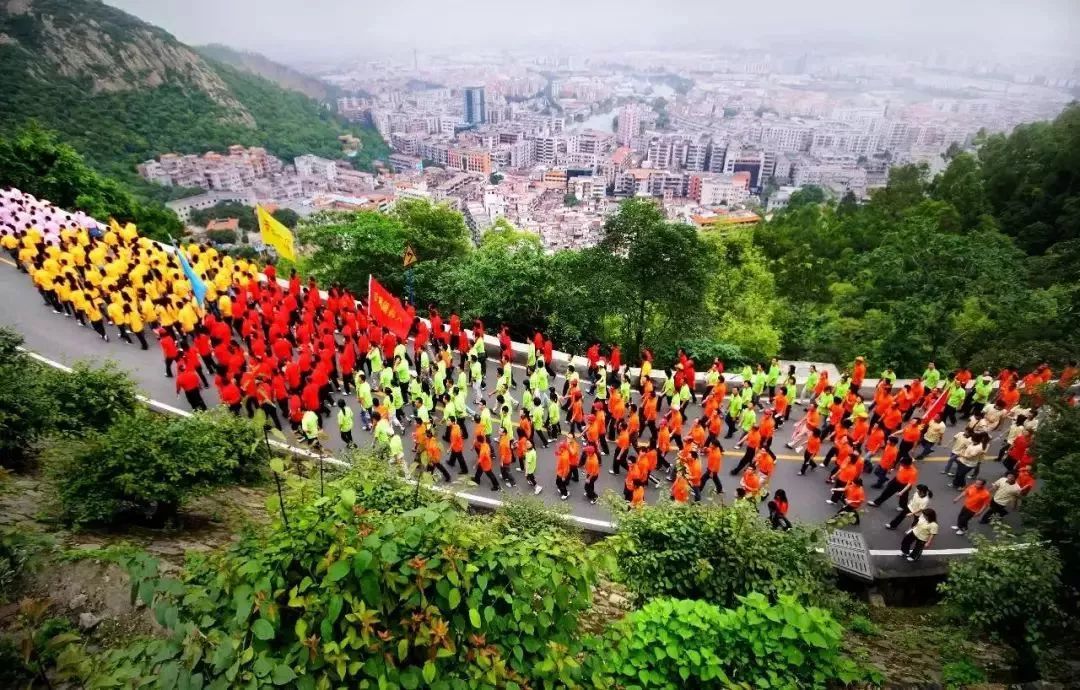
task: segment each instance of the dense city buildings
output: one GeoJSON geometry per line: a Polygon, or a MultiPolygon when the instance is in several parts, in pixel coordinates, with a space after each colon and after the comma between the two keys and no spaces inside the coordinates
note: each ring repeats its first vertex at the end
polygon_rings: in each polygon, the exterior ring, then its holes
{"type": "Polygon", "coordinates": [[[1041,63],[1039,77],[1001,65],[986,68],[955,57],[860,56],[837,52],[761,52],[733,48],[728,53],[634,52],[553,58],[516,55],[493,57],[460,55],[440,60],[383,60],[336,70],[323,78],[348,93],[335,101],[339,116],[372,123],[393,151],[372,173],[357,171],[346,163],[306,155],[286,164],[258,148],[231,147],[228,151],[197,156],[165,154],[138,167],[143,178],[159,184],[201,188],[211,193],[307,204],[334,194],[365,199],[427,198],[455,206],[479,234],[500,218],[538,235],[549,250],[590,245],[607,214],[627,197],[652,197],[670,217],[713,230],[748,222],[785,206],[793,191],[813,184],[835,199],[849,195],[860,201],[885,184],[892,166],[924,163],[932,175],[944,168],[949,151],[970,148],[979,132],[1007,132],[1019,123],[1052,117],[1068,102],[1077,83],[1075,64],[1041,63]]]}

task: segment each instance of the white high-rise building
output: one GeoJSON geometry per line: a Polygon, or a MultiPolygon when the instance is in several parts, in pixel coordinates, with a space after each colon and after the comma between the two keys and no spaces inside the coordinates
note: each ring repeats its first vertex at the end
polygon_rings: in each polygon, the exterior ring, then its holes
{"type": "Polygon", "coordinates": [[[641,133],[643,121],[641,107],[635,104],[630,104],[625,106],[619,111],[618,118],[617,142],[622,145],[631,145],[632,140],[641,133]]]}

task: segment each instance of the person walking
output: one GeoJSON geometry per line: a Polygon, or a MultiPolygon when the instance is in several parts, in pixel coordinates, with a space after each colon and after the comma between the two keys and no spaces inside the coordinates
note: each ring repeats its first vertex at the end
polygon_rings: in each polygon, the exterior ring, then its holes
{"type": "Polygon", "coordinates": [[[201,382],[196,372],[192,368],[185,367],[181,368],[176,378],[176,387],[177,397],[183,392],[189,404],[194,411],[206,411],[207,407],[201,395],[201,382]]]}
{"type": "Polygon", "coordinates": [[[886,529],[894,530],[909,516],[916,518],[928,507],[933,495],[928,486],[924,484],[918,484],[911,493],[905,504],[899,507],[896,516],[885,524],[886,529]]]}
{"type": "Polygon", "coordinates": [[[1016,473],[1010,471],[1004,476],[995,481],[991,488],[991,500],[988,508],[983,514],[979,524],[987,524],[996,516],[1004,517],[1015,508],[1022,493],[1022,489],[1018,483],[1016,473]]]}
{"type": "Polygon", "coordinates": [[[473,482],[479,484],[482,476],[487,476],[491,484],[491,491],[496,492],[501,488],[493,470],[491,449],[484,435],[477,433],[475,444],[477,452],[477,463],[476,470],[473,476],[473,482]]]}
{"type": "Polygon", "coordinates": [[[525,464],[526,480],[534,489],[534,495],[538,495],[543,491],[543,487],[538,484],[535,476],[537,465],[537,452],[532,442],[526,440],[525,464]]]}
{"type": "Polygon", "coordinates": [[[963,500],[963,505],[957,518],[957,523],[951,527],[959,537],[967,531],[970,520],[974,517],[978,517],[990,504],[991,496],[984,479],[976,479],[973,483],[965,488],[962,494],[954,498],[954,503],[963,500]]]}
{"type": "Polygon", "coordinates": [[[337,418],[341,439],[347,448],[352,449],[358,447],[354,441],[352,432],[354,427],[354,412],[348,405],[344,399],[338,399],[337,404],[338,409],[337,418]]]}
{"type": "Polygon", "coordinates": [[[952,482],[952,487],[958,491],[963,490],[969,472],[976,471],[990,443],[989,435],[984,432],[975,432],[972,436],[970,442],[966,445],[958,456],[957,470],[952,482]]]}
{"type": "Polygon", "coordinates": [[[915,459],[918,461],[923,459],[930,455],[935,446],[941,443],[944,437],[946,425],[937,415],[924,422],[924,427],[920,445],[921,449],[915,459]]]}
{"type": "Polygon", "coordinates": [[[885,486],[880,495],[868,504],[873,507],[878,507],[894,495],[899,495],[900,509],[904,510],[911,491],[916,484],[918,477],[918,471],[911,457],[905,457],[900,460],[895,474],[885,486]]]}
{"type": "Polygon", "coordinates": [[[784,489],[777,489],[774,494],[772,499],[768,502],[767,506],[769,510],[769,520],[773,529],[791,530],[792,524],[787,517],[789,502],[784,489]]]}
{"type": "Polygon", "coordinates": [[[855,526],[860,524],[860,517],[859,512],[865,500],[865,493],[861,477],[855,477],[852,481],[845,486],[843,492],[844,496],[842,505],[835,515],[833,520],[845,513],[853,514],[855,526]]]}
{"type": "Polygon", "coordinates": [[[931,544],[934,538],[938,534],[939,528],[935,511],[931,508],[925,508],[916,518],[913,525],[904,536],[901,543],[901,556],[912,562],[919,560],[925,548],[931,544]]]}

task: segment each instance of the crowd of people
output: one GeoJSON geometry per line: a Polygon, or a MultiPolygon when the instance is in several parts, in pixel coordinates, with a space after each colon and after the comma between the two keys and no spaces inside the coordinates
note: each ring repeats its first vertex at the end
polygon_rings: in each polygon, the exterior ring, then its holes
{"type": "MultiPolygon", "coordinates": [[[[11,189],[0,192],[0,244],[33,282],[47,307],[109,339],[110,325],[121,340],[148,349],[147,334],[156,336],[167,375],[194,410],[207,409],[202,391],[214,385],[221,403],[237,414],[262,415],[281,430],[288,425],[300,441],[320,451],[330,419],[345,446],[356,447],[355,425],[371,432],[374,446],[405,466],[426,471],[449,483],[454,471],[494,490],[516,485],[518,472],[537,495],[549,477],[563,501],[578,484],[586,501],[597,503],[600,472],[623,476],[623,496],[631,509],[644,504],[648,490],[679,502],[700,501],[709,490],[723,495],[725,443],[743,454],[728,470],[737,500],[765,501],[772,526],[789,529],[787,494],[771,487],[776,467],[775,434],[784,424],[794,427],[787,446],[803,458],[798,475],[817,475],[826,483],[826,501],[858,524],[866,509],[883,507],[896,497],[896,514],[886,522],[891,530],[907,523],[901,551],[914,561],[939,531],[930,488],[920,480],[921,460],[946,442],[946,427],[965,424],[952,440],[946,466],[961,505],[953,529],[963,535],[974,517],[983,522],[1008,513],[1034,484],[1030,443],[1038,421],[1039,387],[1055,377],[1046,364],[1021,377],[1014,368],[975,376],[964,368],[942,374],[931,362],[920,377],[902,385],[888,367],[871,387],[863,357],[835,380],[813,366],[802,382],[778,361],[741,369],[736,380],[717,359],[699,377],[694,360],[682,352],[673,367],[655,372],[649,351],[632,371],[614,346],[605,355],[597,343],[586,350],[584,365],[556,364],[551,341],[538,332],[527,342],[524,367],[516,366],[508,328],[498,329],[493,385],[489,385],[485,324],[429,309],[422,319],[407,305],[412,327],[404,339],[373,320],[351,292],[336,285],[325,291],[293,274],[280,280],[273,265],[259,266],[199,244],[180,249],[206,289],[201,305],[175,251],[139,236],[134,226],[102,225],[11,189]],[[979,475],[993,442],[1004,441],[996,457],[1006,473],[989,485],[979,475]],[[539,467],[537,446],[555,446],[553,467],[539,467]]],[[[1057,374],[1057,382],[1067,389],[1078,376],[1075,362],[1057,374]]]]}

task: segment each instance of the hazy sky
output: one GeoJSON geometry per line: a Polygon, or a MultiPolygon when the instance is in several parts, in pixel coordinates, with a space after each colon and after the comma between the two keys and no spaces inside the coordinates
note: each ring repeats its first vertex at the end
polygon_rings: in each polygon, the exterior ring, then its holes
{"type": "Polygon", "coordinates": [[[180,40],[194,44],[216,42],[261,52],[280,59],[293,59],[361,56],[392,49],[438,49],[463,46],[498,49],[522,46],[585,53],[589,47],[679,47],[689,42],[721,48],[730,37],[767,39],[790,35],[808,42],[838,39],[864,41],[871,47],[887,42],[909,42],[920,49],[951,45],[981,51],[1033,52],[1080,56],[1080,0],[771,0],[764,2],[737,0],[477,0],[324,0],[105,0],[175,34],[180,40]]]}

